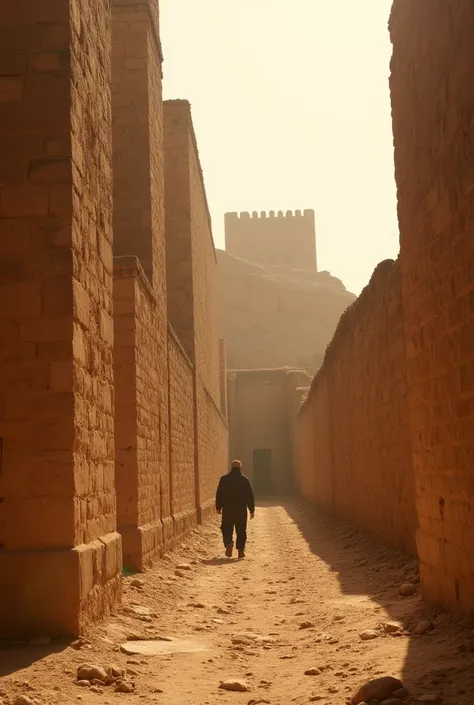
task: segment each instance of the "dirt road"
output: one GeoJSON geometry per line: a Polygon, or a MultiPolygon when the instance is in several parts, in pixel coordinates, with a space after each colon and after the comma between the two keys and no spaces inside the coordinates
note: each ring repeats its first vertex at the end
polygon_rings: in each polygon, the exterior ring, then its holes
{"type": "Polygon", "coordinates": [[[0,702],[11,705],[21,694],[42,705],[57,703],[157,703],[169,705],[198,705],[264,703],[277,704],[319,702],[323,705],[344,703],[360,682],[383,674],[399,677],[415,698],[434,703],[469,703],[474,690],[473,653],[469,653],[471,633],[466,625],[454,625],[446,615],[427,606],[418,594],[416,563],[345,527],[335,524],[293,500],[257,508],[256,519],[250,524],[247,557],[244,561],[223,559],[218,522],[193,533],[186,542],[146,574],[124,578],[124,605],[109,621],[98,626],[77,649],[63,643],[0,650],[0,702]],[[75,684],[78,665],[86,663],[106,668],[111,665],[128,670],[124,681],[134,688],[132,693],[116,693],[113,686],[75,684]],[[158,648],[177,653],[146,656],[123,653],[135,636],[141,640],[159,637],[158,648]],[[245,692],[227,692],[218,686],[227,679],[241,679],[249,689],[245,692]],[[403,598],[398,594],[401,583],[415,583],[415,595],[403,598]],[[427,622],[425,634],[414,634],[422,621],[427,622]],[[368,640],[359,635],[371,629],[368,640]]]}

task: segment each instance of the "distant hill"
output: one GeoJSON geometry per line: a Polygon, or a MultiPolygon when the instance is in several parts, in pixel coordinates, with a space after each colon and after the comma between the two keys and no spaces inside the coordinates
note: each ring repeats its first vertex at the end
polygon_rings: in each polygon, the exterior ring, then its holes
{"type": "Polygon", "coordinates": [[[226,339],[228,369],[277,368],[287,366],[302,367],[313,373],[318,369],[322,361],[325,349],[333,335],[341,314],[357,297],[346,290],[341,280],[334,277],[328,272],[315,273],[301,270],[291,270],[281,266],[261,266],[238,258],[222,250],[216,250],[218,262],[218,301],[220,321],[220,335],[226,339]]]}

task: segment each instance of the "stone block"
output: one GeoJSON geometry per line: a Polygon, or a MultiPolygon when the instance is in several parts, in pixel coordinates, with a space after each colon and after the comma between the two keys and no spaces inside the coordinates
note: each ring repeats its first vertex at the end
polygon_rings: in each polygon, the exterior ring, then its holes
{"type": "Polygon", "coordinates": [[[94,542],[87,546],[70,549],[6,552],[0,553],[0,570],[3,576],[0,609],[1,632],[4,637],[25,637],[34,634],[46,634],[52,637],[73,637],[83,633],[87,626],[108,613],[120,599],[121,591],[120,559],[121,551],[121,540],[119,535],[106,536],[103,542],[94,542]]]}

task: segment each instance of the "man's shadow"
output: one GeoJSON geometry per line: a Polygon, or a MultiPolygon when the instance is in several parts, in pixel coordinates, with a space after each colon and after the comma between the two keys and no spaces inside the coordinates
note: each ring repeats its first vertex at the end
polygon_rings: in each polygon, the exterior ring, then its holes
{"type": "Polygon", "coordinates": [[[203,565],[211,566],[234,565],[241,562],[242,559],[236,558],[231,558],[219,557],[217,558],[201,560],[203,565]]]}

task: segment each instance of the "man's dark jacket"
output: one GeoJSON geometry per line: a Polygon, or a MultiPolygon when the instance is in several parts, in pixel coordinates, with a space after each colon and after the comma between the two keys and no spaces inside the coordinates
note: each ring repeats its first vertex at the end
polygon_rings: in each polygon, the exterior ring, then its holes
{"type": "Polygon", "coordinates": [[[250,482],[247,477],[242,474],[240,468],[232,468],[229,473],[221,477],[216,494],[216,511],[222,511],[222,523],[244,523],[247,519],[247,510],[252,514],[255,510],[255,505],[254,496],[250,482]]]}

